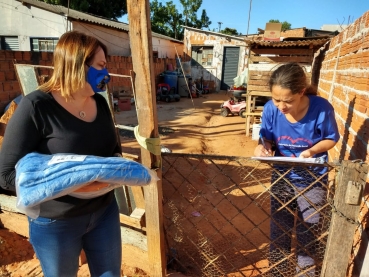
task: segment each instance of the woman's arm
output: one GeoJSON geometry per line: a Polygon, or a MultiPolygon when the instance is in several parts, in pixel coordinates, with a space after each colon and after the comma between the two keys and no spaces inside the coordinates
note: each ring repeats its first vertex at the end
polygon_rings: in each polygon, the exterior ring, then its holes
{"type": "Polygon", "coordinates": [[[110,185],[107,183],[106,183],[95,181],[76,190],[73,192],[88,192],[97,191],[110,185]]]}
{"type": "Polygon", "coordinates": [[[317,154],[328,151],[336,145],[336,142],[332,140],[326,139],[317,143],[312,147],[302,152],[299,157],[302,158],[308,158],[312,157],[317,154]]]}
{"type": "Polygon", "coordinates": [[[0,154],[0,186],[4,189],[15,192],[15,166],[20,159],[27,154],[36,150],[41,138],[41,136],[36,125],[36,119],[33,105],[30,100],[24,97],[22,99],[10,120],[6,128],[3,142],[0,154]]]}

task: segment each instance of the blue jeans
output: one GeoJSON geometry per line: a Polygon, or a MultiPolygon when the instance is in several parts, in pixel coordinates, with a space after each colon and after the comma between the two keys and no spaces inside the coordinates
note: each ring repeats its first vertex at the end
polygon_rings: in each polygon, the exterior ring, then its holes
{"type": "Polygon", "coordinates": [[[77,276],[79,265],[79,256],[82,249],[85,251],[90,272],[92,277],[96,276],[107,277],[116,277],[121,276],[121,237],[118,206],[115,199],[106,207],[102,208],[96,212],[82,216],[58,220],[39,217],[36,219],[28,218],[29,222],[30,241],[40,262],[45,277],[70,277],[77,276]]]}
{"type": "Polygon", "coordinates": [[[319,210],[326,202],[327,191],[320,186],[313,186],[303,193],[299,193],[307,187],[292,187],[283,181],[279,181],[272,186],[271,191],[274,196],[271,196],[271,222],[270,227],[271,235],[270,258],[269,256],[270,265],[274,266],[271,271],[272,276],[294,276],[296,272],[310,268],[304,276],[315,276],[319,272],[311,267],[316,265],[316,261],[322,260],[322,256],[321,249],[325,249],[316,238],[322,233],[321,216],[320,212],[315,209],[315,207],[319,210]],[[292,234],[295,226],[296,230],[297,244],[297,265],[294,273],[293,265],[289,262],[292,258],[286,259],[291,253],[292,243],[292,234]],[[293,214],[297,210],[297,220],[293,214]],[[285,207],[281,207],[286,203],[288,203],[285,207]]]}

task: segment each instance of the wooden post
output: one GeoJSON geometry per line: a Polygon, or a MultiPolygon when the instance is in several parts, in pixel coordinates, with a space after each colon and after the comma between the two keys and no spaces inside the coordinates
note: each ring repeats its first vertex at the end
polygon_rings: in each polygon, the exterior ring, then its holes
{"type": "MultiPolygon", "coordinates": [[[[135,74],[135,78],[136,104],[140,135],[147,138],[155,138],[159,137],[157,120],[155,91],[155,81],[152,52],[152,39],[150,17],[149,0],[128,0],[127,7],[129,19],[129,29],[130,43],[132,54],[133,70],[135,74]]],[[[165,276],[166,266],[164,245],[163,222],[162,199],[162,185],[160,180],[156,184],[144,187],[144,191],[145,205],[148,255],[149,267],[150,269],[149,276],[165,276]]],[[[141,148],[142,164],[150,168],[156,168],[158,176],[161,180],[161,156],[155,156],[145,149],[141,148]]]]}
{"type": "Polygon", "coordinates": [[[361,198],[366,182],[366,178],[368,170],[368,165],[359,162],[347,161],[342,161],[342,166],[336,180],[336,187],[334,199],[334,206],[332,210],[332,216],[326,250],[321,273],[321,277],[345,277],[350,259],[355,230],[358,225],[356,224],[359,213],[361,198]],[[356,202],[358,198],[360,201],[356,202]]]}

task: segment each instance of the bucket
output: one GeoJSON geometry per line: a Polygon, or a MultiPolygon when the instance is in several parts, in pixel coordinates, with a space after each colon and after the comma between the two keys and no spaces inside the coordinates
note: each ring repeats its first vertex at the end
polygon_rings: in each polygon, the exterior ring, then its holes
{"type": "Polygon", "coordinates": [[[130,99],[119,99],[118,102],[118,106],[120,111],[127,111],[131,110],[131,103],[130,99]]]}
{"type": "Polygon", "coordinates": [[[167,70],[169,71],[173,71],[173,65],[171,64],[167,64],[167,70]]]}
{"type": "Polygon", "coordinates": [[[261,124],[253,124],[252,129],[252,140],[259,140],[259,135],[261,127],[261,124]]]}
{"type": "Polygon", "coordinates": [[[175,73],[171,74],[167,74],[170,72],[166,72],[166,74],[164,76],[164,83],[168,84],[170,87],[170,88],[174,87],[175,89],[176,94],[177,92],[177,85],[178,75],[175,73]]]}

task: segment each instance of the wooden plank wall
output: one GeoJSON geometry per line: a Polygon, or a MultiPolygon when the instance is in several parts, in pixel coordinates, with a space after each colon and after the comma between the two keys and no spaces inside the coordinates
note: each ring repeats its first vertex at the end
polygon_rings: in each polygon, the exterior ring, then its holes
{"type": "Polygon", "coordinates": [[[267,92],[271,91],[269,89],[268,82],[271,75],[272,71],[264,71],[254,70],[250,70],[249,73],[249,78],[247,88],[247,92],[253,91],[262,92],[267,92]]]}
{"type": "MultiPolygon", "coordinates": [[[[271,75],[274,69],[270,71],[252,70],[249,71],[249,78],[247,88],[247,92],[265,92],[269,93],[270,91],[268,83],[271,75]]],[[[310,82],[312,76],[311,72],[306,72],[307,78],[310,82]]]]}
{"type": "MultiPolygon", "coordinates": [[[[247,88],[246,126],[245,124],[246,136],[249,136],[251,124],[254,120],[254,116],[261,116],[261,110],[255,110],[255,106],[257,97],[270,97],[271,95],[268,83],[272,72],[277,68],[278,64],[281,64],[291,62],[296,62],[305,65],[311,66],[314,58],[314,51],[313,47],[305,48],[278,48],[274,47],[264,48],[251,48],[250,50],[249,65],[252,64],[252,70],[249,70],[247,88]]],[[[308,80],[311,80],[311,73],[307,73],[308,80]]]]}
{"type": "Polygon", "coordinates": [[[257,63],[261,62],[266,63],[283,63],[294,62],[303,63],[311,65],[314,57],[314,48],[309,49],[293,48],[250,48],[250,63],[257,63]]]}
{"type": "MultiPolygon", "coordinates": [[[[270,70],[266,71],[261,69],[264,67],[265,69],[265,64],[275,64],[276,66],[281,63],[296,62],[301,64],[312,65],[313,60],[314,56],[314,49],[286,48],[250,48],[250,55],[249,64],[254,64],[253,68],[257,68],[257,64],[260,64],[260,70],[249,70],[249,79],[247,88],[247,92],[253,91],[260,92],[269,92],[268,81],[270,77],[271,73],[274,69],[274,67],[270,70]],[[269,55],[271,56],[264,56],[269,55]]],[[[309,80],[311,79],[311,73],[306,73],[309,80]]]]}

